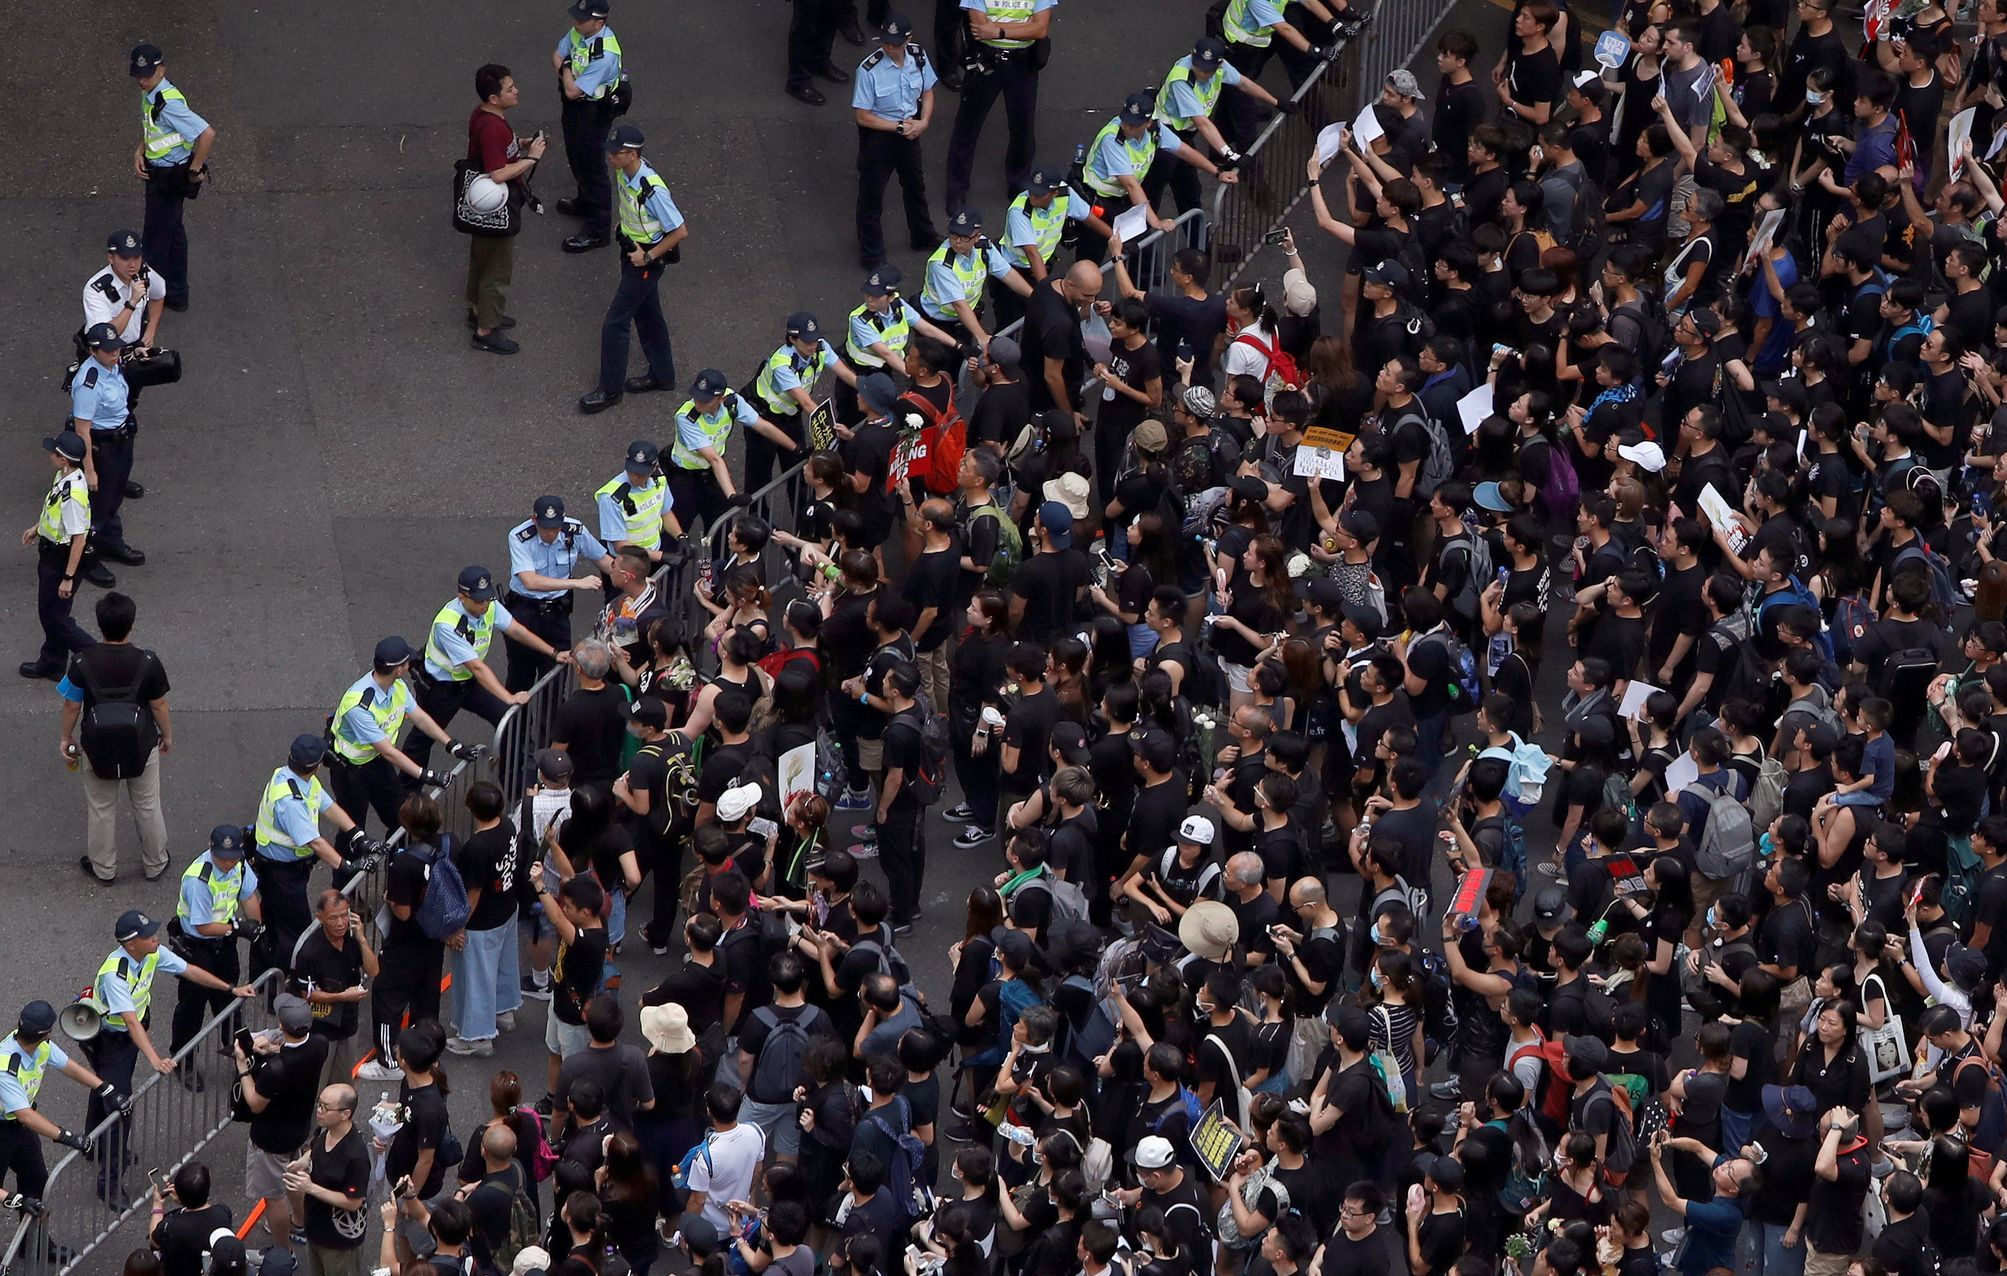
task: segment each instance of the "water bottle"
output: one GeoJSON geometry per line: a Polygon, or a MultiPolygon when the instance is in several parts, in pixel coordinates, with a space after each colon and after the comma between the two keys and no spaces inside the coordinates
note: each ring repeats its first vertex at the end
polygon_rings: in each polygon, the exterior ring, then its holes
{"type": "Polygon", "coordinates": [[[713,582],[713,561],[707,554],[699,560],[698,571],[698,579],[701,592],[707,595],[712,592],[713,582]]]}
{"type": "Polygon", "coordinates": [[[1599,947],[1606,940],[1610,930],[1610,925],[1607,920],[1598,920],[1589,927],[1587,936],[1593,947],[1599,947]]]}
{"type": "Polygon", "coordinates": [[[80,769],[80,747],[73,743],[65,746],[66,767],[68,771],[75,772],[80,769]]]}

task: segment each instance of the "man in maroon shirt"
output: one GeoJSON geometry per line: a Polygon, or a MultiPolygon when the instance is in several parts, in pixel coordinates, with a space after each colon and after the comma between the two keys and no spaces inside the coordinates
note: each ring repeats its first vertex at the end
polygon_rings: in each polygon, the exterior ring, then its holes
{"type": "MultiPolygon", "coordinates": [[[[504,118],[519,102],[518,86],[506,66],[486,63],[476,72],[475,87],[481,102],[469,120],[468,162],[496,182],[505,184],[526,179],[544,153],[546,142],[541,134],[520,143],[504,118]]],[[[517,354],[520,346],[502,331],[515,323],[504,312],[513,266],[513,237],[504,235],[471,235],[466,292],[473,347],[501,355],[517,354]]]]}

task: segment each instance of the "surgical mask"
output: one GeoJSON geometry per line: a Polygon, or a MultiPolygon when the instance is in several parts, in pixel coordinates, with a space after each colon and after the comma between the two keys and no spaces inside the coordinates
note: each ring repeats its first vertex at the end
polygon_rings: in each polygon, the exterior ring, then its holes
{"type": "Polygon", "coordinates": [[[1369,970],[1369,977],[1371,985],[1375,991],[1383,990],[1385,982],[1384,975],[1377,967],[1369,970]]]}
{"type": "Polygon", "coordinates": [[[1378,924],[1374,923],[1370,929],[1370,938],[1373,944],[1377,946],[1384,943],[1384,938],[1382,930],[1378,924]]]}
{"type": "Polygon", "coordinates": [[[1823,105],[1828,100],[1830,95],[1820,93],[1813,91],[1806,92],[1806,100],[1808,105],[1815,106],[1823,105]]]}
{"type": "Polygon", "coordinates": [[[1718,929],[1720,924],[1718,918],[1717,910],[1711,905],[1706,913],[1705,924],[1708,928],[1714,929],[1718,929]]]}
{"type": "Polygon", "coordinates": [[[1758,851],[1759,855],[1766,858],[1774,852],[1774,840],[1772,834],[1765,832],[1758,840],[1758,851]]]}

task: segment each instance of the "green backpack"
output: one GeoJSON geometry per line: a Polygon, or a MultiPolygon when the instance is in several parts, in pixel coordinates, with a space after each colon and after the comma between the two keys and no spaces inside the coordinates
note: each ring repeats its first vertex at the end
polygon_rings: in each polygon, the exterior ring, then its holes
{"type": "Polygon", "coordinates": [[[989,563],[984,579],[984,585],[1000,588],[1009,586],[1023,557],[1023,540],[1017,525],[992,501],[969,511],[969,520],[971,524],[978,519],[986,517],[996,520],[999,537],[997,548],[989,563]]]}

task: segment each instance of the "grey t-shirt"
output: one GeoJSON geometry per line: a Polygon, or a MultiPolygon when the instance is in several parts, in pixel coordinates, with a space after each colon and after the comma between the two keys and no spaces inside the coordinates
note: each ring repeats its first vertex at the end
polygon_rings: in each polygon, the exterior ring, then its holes
{"type": "Polygon", "coordinates": [[[590,1079],[600,1086],[606,1099],[606,1113],[613,1124],[621,1130],[631,1130],[634,1113],[644,1104],[653,1102],[654,1095],[644,1055],[639,1047],[629,1044],[617,1044],[609,1049],[587,1048],[565,1059],[560,1069],[556,1095],[560,1105],[567,1102],[572,1087],[582,1080],[590,1079]]]}

